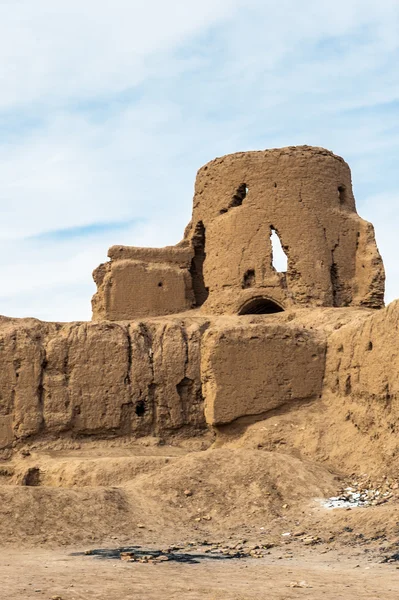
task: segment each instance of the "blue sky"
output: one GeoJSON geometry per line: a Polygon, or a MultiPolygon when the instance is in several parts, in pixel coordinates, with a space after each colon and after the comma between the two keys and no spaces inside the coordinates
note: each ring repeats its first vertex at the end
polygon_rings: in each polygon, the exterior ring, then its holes
{"type": "Polygon", "coordinates": [[[115,243],[144,246],[172,244],[178,242],[190,217],[195,171],[210,159],[231,152],[299,144],[324,146],[343,156],[351,165],[358,213],[375,224],[377,238],[387,270],[387,301],[399,296],[399,265],[396,258],[399,218],[399,0],[307,0],[301,3],[296,0],[145,0],[78,0],[0,0],[0,252],[0,314],[37,317],[50,320],[90,319],[90,298],[95,289],[90,272],[106,258],[108,246],[115,243]]]}

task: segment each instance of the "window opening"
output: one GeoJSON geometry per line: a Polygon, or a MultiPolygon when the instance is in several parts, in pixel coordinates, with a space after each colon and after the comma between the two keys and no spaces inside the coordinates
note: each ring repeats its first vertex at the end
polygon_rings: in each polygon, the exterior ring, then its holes
{"type": "Polygon", "coordinates": [[[241,206],[246,197],[248,193],[248,187],[246,183],[241,183],[235,192],[227,208],[220,209],[220,214],[224,214],[228,212],[232,208],[236,207],[241,206]]]}
{"type": "Polygon", "coordinates": [[[272,255],[272,265],[274,269],[278,272],[288,272],[288,259],[286,254],[282,246],[280,238],[276,230],[271,226],[271,233],[272,255]]]}
{"type": "Polygon", "coordinates": [[[340,204],[345,204],[346,202],[346,187],[342,185],[340,186],[338,186],[338,195],[340,204]]]}

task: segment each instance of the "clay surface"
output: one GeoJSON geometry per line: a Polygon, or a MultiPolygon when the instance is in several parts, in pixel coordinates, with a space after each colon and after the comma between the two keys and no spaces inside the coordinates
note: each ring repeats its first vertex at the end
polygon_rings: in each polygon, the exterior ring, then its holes
{"type": "Polygon", "coordinates": [[[196,183],[192,224],[203,223],[206,242],[206,259],[204,263],[204,281],[210,292],[205,308],[218,312],[237,312],[248,298],[258,295],[269,297],[284,307],[294,304],[329,306],[369,306],[378,309],[383,303],[384,277],[383,265],[375,244],[372,227],[357,216],[352,189],[350,169],[343,159],[324,149],[304,146],[259,152],[240,153],[216,159],[199,170],[196,183]],[[277,233],[288,260],[287,273],[278,273],[273,265],[272,247],[270,237],[273,230],[277,233]]]}
{"type": "Polygon", "coordinates": [[[233,422],[240,417],[261,414],[291,402],[317,399],[321,396],[325,364],[325,356],[326,342],[324,337],[308,330],[288,324],[245,324],[246,318],[242,324],[229,328],[211,328],[204,337],[202,358],[203,392],[206,399],[205,414],[208,424],[219,425],[233,422]]]}
{"type": "MultiPolygon", "coordinates": [[[[11,449],[13,445],[35,440],[93,436],[97,437],[194,436],[206,434],[209,426],[225,425],[243,417],[265,418],[280,406],[290,413],[302,402],[310,411],[309,402],[320,403],[320,395],[334,394],[339,398],[347,399],[347,372],[339,378],[343,391],[336,388],[335,379],[345,364],[337,366],[335,357],[343,354],[335,350],[341,335],[352,335],[375,318],[384,327],[386,314],[395,315],[395,304],[382,311],[350,308],[342,309],[327,308],[291,310],[271,315],[208,317],[186,313],[179,316],[128,322],[73,323],[69,324],[43,323],[34,319],[3,319],[0,324],[0,359],[3,367],[0,372],[0,448],[11,449]]],[[[386,397],[385,388],[393,361],[380,360],[382,398],[386,397]]],[[[396,340],[392,337],[390,348],[394,352],[396,340]]],[[[362,345],[368,348],[368,340],[362,345]]],[[[352,356],[349,345],[348,356],[352,356]]]]}
{"type": "Polygon", "coordinates": [[[191,278],[188,268],[194,255],[190,249],[170,248],[161,249],[141,248],[132,248],[115,246],[109,249],[110,262],[99,266],[93,274],[98,290],[92,301],[94,320],[131,320],[132,318],[176,313],[192,308],[194,301],[191,278]]]}
{"type": "Polygon", "coordinates": [[[66,432],[75,435],[149,435],[187,428],[195,434],[205,428],[200,372],[200,341],[205,324],[200,320],[185,324],[180,320],[165,320],[158,322],[44,324],[33,319],[25,320],[4,319],[0,327],[0,359],[2,366],[0,373],[0,448],[9,446],[13,441],[41,435],[61,435],[66,432]]]}

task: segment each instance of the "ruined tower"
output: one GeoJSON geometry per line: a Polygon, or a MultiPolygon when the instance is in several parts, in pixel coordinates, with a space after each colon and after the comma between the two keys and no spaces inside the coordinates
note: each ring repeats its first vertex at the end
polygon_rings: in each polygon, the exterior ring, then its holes
{"type": "Polygon", "coordinates": [[[322,148],[301,146],[273,150],[239,153],[215,159],[200,169],[196,180],[192,219],[181,242],[177,246],[158,249],[115,246],[109,250],[110,261],[97,268],[93,276],[99,289],[93,299],[93,319],[98,320],[126,320],[139,317],[171,314],[198,308],[209,314],[244,314],[277,312],[293,306],[358,306],[382,308],[384,293],[384,267],[375,242],[373,226],[358,216],[353,195],[350,169],[343,159],[322,148]],[[287,272],[278,272],[273,265],[271,235],[277,233],[287,258],[287,272]]]}

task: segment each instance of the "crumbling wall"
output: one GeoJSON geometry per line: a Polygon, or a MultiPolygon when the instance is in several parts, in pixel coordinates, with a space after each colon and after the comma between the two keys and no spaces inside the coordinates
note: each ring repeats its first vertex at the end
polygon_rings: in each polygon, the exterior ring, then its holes
{"type": "Polygon", "coordinates": [[[92,301],[93,313],[93,320],[109,320],[113,321],[130,320],[139,317],[159,316],[182,312],[193,307],[194,299],[192,280],[189,270],[195,253],[189,246],[180,248],[174,247],[159,249],[112,246],[109,251],[110,262],[101,265],[92,273],[98,289],[92,301]]]}
{"type": "Polygon", "coordinates": [[[117,435],[165,435],[177,431],[197,434],[205,428],[200,372],[200,344],[203,330],[208,326],[206,320],[187,323],[171,320],[124,323],[74,323],[65,325],[43,323],[33,320],[4,320],[0,327],[0,448],[8,446],[16,441],[39,436],[82,435],[110,436],[117,435]]]}
{"type": "MultiPolygon", "coordinates": [[[[261,317],[174,317],[140,320],[128,322],[74,323],[67,324],[43,323],[34,319],[4,319],[0,324],[0,449],[19,441],[63,437],[163,436],[203,434],[209,426],[229,423],[243,416],[261,416],[273,409],[305,401],[315,400],[320,396],[325,362],[325,334],[309,326],[312,310],[299,314],[284,312],[265,320],[261,317]]],[[[330,327],[331,316],[326,315],[326,327],[330,327]]]]}
{"type": "Polygon", "coordinates": [[[324,149],[302,146],[265,151],[239,153],[215,159],[200,169],[196,180],[192,227],[186,234],[189,240],[198,222],[202,224],[206,236],[204,281],[210,293],[203,310],[220,313],[227,312],[238,313],[241,306],[253,296],[262,295],[273,299],[285,307],[296,304],[310,306],[365,306],[377,309],[383,306],[384,284],[384,268],[375,243],[373,227],[357,215],[352,190],[350,169],[343,159],[324,149]],[[277,232],[288,260],[287,273],[278,273],[273,265],[271,234],[277,232]]]}
{"type": "Polygon", "coordinates": [[[282,424],[285,415],[290,439],[292,423],[309,420],[304,431],[302,423],[296,430],[296,446],[321,461],[325,455],[338,467],[344,452],[351,448],[353,467],[365,466],[367,453],[381,453],[394,459],[399,451],[397,432],[399,380],[399,304],[399,300],[383,310],[318,308],[289,310],[272,316],[172,317],[121,322],[56,324],[33,320],[0,319],[0,449],[21,441],[67,437],[161,436],[198,435],[207,431],[207,425],[218,428],[231,423],[280,418],[282,424]]]}
{"type": "MultiPolygon", "coordinates": [[[[373,477],[389,476],[393,482],[399,478],[399,438],[398,434],[399,420],[399,301],[395,301],[382,311],[359,309],[328,309],[337,314],[336,326],[325,328],[327,343],[326,366],[322,397],[311,404],[298,403],[291,406],[291,410],[269,413],[267,423],[255,423],[251,426],[234,431],[234,435],[242,434],[239,444],[243,447],[261,447],[267,450],[283,448],[285,452],[325,464],[337,472],[365,474],[373,481],[373,477]],[[350,316],[350,319],[340,319],[341,314],[350,316]]],[[[316,310],[309,310],[309,318],[314,314],[314,327],[320,327],[320,316],[316,310]]]]}
{"type": "Polygon", "coordinates": [[[98,268],[93,274],[99,290],[93,300],[93,319],[118,320],[175,313],[198,307],[208,314],[238,313],[253,297],[264,297],[284,308],[295,305],[310,306],[362,306],[380,309],[384,303],[384,268],[376,246],[373,227],[357,215],[352,189],[350,169],[343,159],[324,149],[306,146],[298,146],[272,150],[238,153],[215,159],[200,169],[196,179],[192,221],[186,230],[183,242],[176,246],[162,249],[146,249],[117,246],[110,249],[111,262],[98,268]],[[277,233],[288,262],[287,272],[278,272],[273,262],[271,235],[277,233]]]}
{"type": "Polygon", "coordinates": [[[345,400],[347,408],[347,420],[352,423],[355,429],[361,430],[365,433],[372,428],[376,434],[379,426],[390,432],[395,439],[398,433],[399,409],[399,301],[394,301],[384,310],[371,315],[366,319],[361,321],[355,320],[332,335],[329,340],[324,389],[325,394],[345,400]]]}
{"type": "MultiPolygon", "coordinates": [[[[273,409],[319,398],[322,390],[327,329],[311,325],[311,313],[318,307],[352,307],[379,308],[383,306],[384,268],[375,243],[373,226],[357,216],[348,164],[325,149],[303,146],[256,152],[238,153],[213,160],[198,171],[195,189],[193,217],[182,242],[176,246],[159,249],[113,246],[109,251],[110,262],[100,265],[94,273],[98,293],[93,297],[93,323],[52,324],[31,320],[0,320],[0,448],[35,436],[84,435],[161,435],[184,430],[197,433],[205,429],[204,394],[206,419],[209,425],[225,425],[242,417],[262,415],[273,409]],[[276,231],[288,258],[287,272],[278,272],[273,263],[271,234],[276,231]],[[230,315],[284,311],[284,320],[251,321],[230,315]],[[307,324],[296,322],[290,307],[309,307],[307,324]],[[174,317],[149,319],[174,313],[181,313],[174,317]],[[192,308],[200,309],[190,314],[183,314],[192,308]]],[[[396,346],[396,307],[368,319],[378,333],[374,342],[365,324],[360,331],[346,327],[331,338],[323,393],[355,399],[357,426],[364,426],[382,404],[396,416],[396,346]],[[384,335],[390,342],[385,348],[384,335]]],[[[349,410],[348,420],[356,413],[349,410]]]]}

